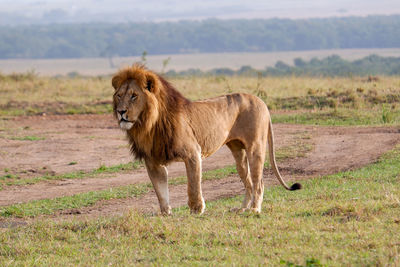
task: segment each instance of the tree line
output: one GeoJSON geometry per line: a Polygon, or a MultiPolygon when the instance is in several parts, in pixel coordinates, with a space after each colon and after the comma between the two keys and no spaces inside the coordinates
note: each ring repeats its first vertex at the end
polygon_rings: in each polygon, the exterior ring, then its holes
{"type": "Polygon", "coordinates": [[[357,76],[396,75],[400,75],[400,57],[383,57],[376,55],[371,55],[358,60],[350,61],[341,58],[340,56],[334,55],[322,59],[314,58],[308,61],[300,58],[295,58],[292,66],[281,61],[277,62],[274,67],[267,67],[263,70],[258,70],[248,66],[243,66],[237,70],[233,70],[229,68],[218,68],[205,72],[198,69],[191,69],[178,72],[171,70],[166,73],[167,76],[216,76],[260,76],[325,76],[329,77],[340,76],[357,76]]]}
{"type": "Polygon", "coordinates": [[[400,47],[400,15],[380,16],[309,19],[300,19],[296,20],[286,19],[255,19],[249,20],[239,19],[225,20],[211,19],[200,21],[189,21],[148,23],[102,24],[97,23],[81,24],[65,24],[18,26],[0,26],[0,58],[69,58],[92,57],[139,56],[145,51],[152,55],[157,54],[228,52],[294,51],[303,50],[353,48],[389,48],[400,47]]]}

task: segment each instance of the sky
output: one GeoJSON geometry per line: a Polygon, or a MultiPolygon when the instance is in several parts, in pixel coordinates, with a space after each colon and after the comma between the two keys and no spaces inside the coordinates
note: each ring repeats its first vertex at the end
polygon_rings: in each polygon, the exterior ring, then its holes
{"type": "Polygon", "coordinates": [[[319,0],[281,0],[277,1],[255,0],[205,0],[201,1],[171,0],[162,1],[156,0],[67,0],[0,0],[0,24],[60,23],[89,22],[109,22],[113,23],[147,21],[169,21],[189,19],[196,20],[211,18],[227,19],[232,18],[261,18],[265,19],[272,18],[307,18],[341,16],[355,16],[400,14],[400,0],[319,0]]]}

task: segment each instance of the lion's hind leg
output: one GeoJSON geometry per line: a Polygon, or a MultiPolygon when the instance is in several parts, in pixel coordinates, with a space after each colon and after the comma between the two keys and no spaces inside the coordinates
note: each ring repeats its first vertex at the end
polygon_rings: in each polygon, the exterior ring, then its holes
{"type": "Polygon", "coordinates": [[[252,200],[252,193],[253,187],[250,175],[248,160],[246,154],[246,152],[242,143],[238,141],[232,141],[227,144],[228,148],[230,149],[232,153],[236,163],[236,168],[239,175],[244,185],[245,189],[245,194],[240,211],[244,211],[248,209],[252,200]]]}

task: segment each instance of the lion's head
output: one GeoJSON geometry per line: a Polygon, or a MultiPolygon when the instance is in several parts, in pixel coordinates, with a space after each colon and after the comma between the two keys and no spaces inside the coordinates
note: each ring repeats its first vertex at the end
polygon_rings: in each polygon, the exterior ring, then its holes
{"type": "Polygon", "coordinates": [[[131,150],[138,158],[142,158],[146,156],[153,157],[157,155],[166,160],[171,157],[173,141],[174,130],[177,126],[177,117],[184,104],[190,102],[185,98],[170,84],[160,76],[153,72],[147,69],[143,65],[135,64],[131,67],[128,67],[121,70],[112,78],[112,84],[115,90],[113,98],[113,106],[114,114],[117,119],[121,129],[126,130],[131,144],[131,150]]]}
{"type": "Polygon", "coordinates": [[[138,127],[145,127],[148,131],[153,127],[158,117],[160,102],[161,83],[157,75],[147,70],[142,65],[133,65],[132,67],[126,68],[119,71],[112,79],[112,84],[115,89],[115,92],[113,98],[113,104],[114,114],[118,120],[121,129],[130,130],[135,125],[138,127]]]}

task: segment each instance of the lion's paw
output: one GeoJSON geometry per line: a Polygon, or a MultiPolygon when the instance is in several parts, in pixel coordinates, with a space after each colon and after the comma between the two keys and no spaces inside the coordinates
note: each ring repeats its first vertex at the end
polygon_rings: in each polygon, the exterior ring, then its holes
{"type": "Polygon", "coordinates": [[[169,205],[168,207],[161,209],[161,214],[164,216],[168,216],[172,214],[171,208],[169,205]]]}
{"type": "Polygon", "coordinates": [[[191,203],[189,203],[190,210],[192,214],[202,214],[204,212],[205,208],[205,203],[203,198],[201,201],[195,204],[191,203]]]}
{"type": "Polygon", "coordinates": [[[261,213],[261,208],[250,208],[250,210],[252,213],[259,214],[261,213]]]}

